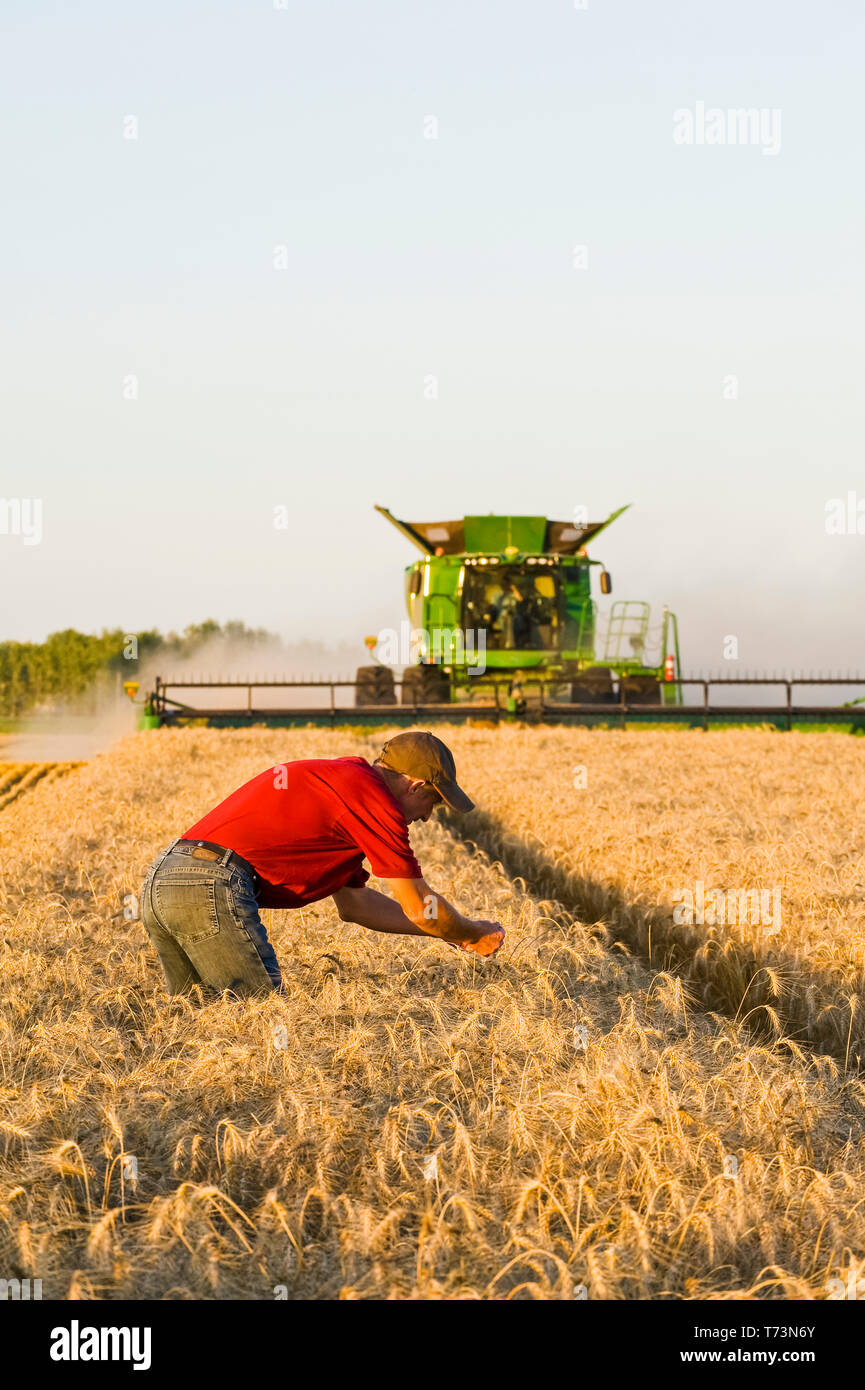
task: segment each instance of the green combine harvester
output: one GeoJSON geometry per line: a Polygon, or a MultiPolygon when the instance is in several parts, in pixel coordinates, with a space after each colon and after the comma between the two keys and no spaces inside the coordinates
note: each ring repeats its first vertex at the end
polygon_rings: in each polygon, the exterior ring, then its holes
{"type": "Polygon", "coordinates": [[[279,727],[403,724],[484,720],[615,725],[681,724],[692,727],[767,725],[782,729],[848,726],[854,734],[865,735],[865,677],[855,674],[684,674],[681,667],[676,616],[665,607],[654,626],[647,602],[617,599],[600,611],[592,594],[592,569],[597,569],[600,596],[612,595],[612,579],[600,561],[589,557],[588,547],[627,507],[599,522],[557,521],[540,516],[476,515],[453,521],[406,522],[381,507],[375,508],[421,553],[405,570],[406,617],[399,627],[365,639],[372,660],[352,677],[218,676],[155,676],[153,685],[139,700],[137,680],[124,683],[128,696],[140,709],[139,728],[198,723],[227,727],[257,724],[279,727]],[[840,686],[851,698],[841,705],[793,697],[801,686],[823,689],[840,686]],[[743,699],[736,687],[759,690],[760,700],[743,699]],[[784,691],[784,704],[771,702],[772,689],[784,691]],[[721,687],[721,701],[711,699],[710,690],[721,687]]]}
{"type": "Polygon", "coordinates": [[[411,638],[410,655],[404,643],[365,639],[375,663],[357,669],[356,706],[396,704],[394,666],[403,665],[400,702],[412,706],[502,699],[508,711],[521,714],[534,703],[613,704],[625,697],[628,704],[663,705],[681,703],[678,633],[675,615],[665,608],[657,630],[651,630],[649,604],[632,600],[613,601],[603,622],[591,593],[591,572],[597,568],[601,595],[612,594],[612,579],[600,561],[588,557],[587,546],[628,508],[622,507],[601,522],[581,524],[538,516],[474,515],[456,521],[408,522],[396,519],[387,508],[376,507],[422,554],[404,571],[408,618],[402,636],[411,638]]]}

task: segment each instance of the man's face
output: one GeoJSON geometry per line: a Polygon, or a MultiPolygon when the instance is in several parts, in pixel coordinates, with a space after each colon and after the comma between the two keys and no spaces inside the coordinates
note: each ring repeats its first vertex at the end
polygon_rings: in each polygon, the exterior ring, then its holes
{"type": "Polygon", "coordinates": [[[442,798],[433,786],[423,781],[405,777],[397,797],[407,822],[427,821],[433,810],[442,803],[442,798]]]}

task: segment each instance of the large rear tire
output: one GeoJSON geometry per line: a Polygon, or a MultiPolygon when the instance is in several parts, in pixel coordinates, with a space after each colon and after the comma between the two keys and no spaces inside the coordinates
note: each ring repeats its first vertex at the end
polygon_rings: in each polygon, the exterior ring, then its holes
{"type": "Polygon", "coordinates": [[[661,683],[652,675],[637,675],[622,677],[626,704],[660,705],[662,701],[661,683]]]}
{"type": "Polygon", "coordinates": [[[382,705],[392,705],[396,703],[393,672],[390,668],[378,665],[359,667],[356,674],[355,707],[382,705]]]}
{"type": "Polygon", "coordinates": [[[407,667],[403,673],[401,689],[401,704],[408,705],[446,704],[450,702],[450,684],[448,676],[438,665],[423,664],[412,667],[407,667]]]}
{"type": "Polygon", "coordinates": [[[583,704],[615,704],[615,695],[613,687],[613,674],[611,668],[590,668],[580,673],[579,677],[571,683],[570,696],[572,703],[583,704]]]}

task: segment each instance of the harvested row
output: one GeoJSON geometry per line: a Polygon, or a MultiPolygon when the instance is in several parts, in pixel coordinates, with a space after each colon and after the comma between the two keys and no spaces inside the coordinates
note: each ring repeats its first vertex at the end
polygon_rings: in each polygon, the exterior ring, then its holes
{"type": "Polygon", "coordinates": [[[318,731],[233,733],[191,730],[134,737],[51,788],[38,787],[0,827],[6,886],[2,909],[4,995],[0,1047],[4,1117],[0,1164],[0,1265],[43,1280],[44,1297],[155,1297],[310,1298],[824,1297],[865,1255],[863,1084],[826,1057],[804,1058],[791,1043],[757,1047],[742,1026],[692,1013],[677,980],[646,969],[551,901],[539,902],[435,822],[413,832],[428,878],[473,915],[501,918],[510,933],[505,951],[487,963],[422,941],[376,935],[340,922],[329,899],[300,912],[266,914],[290,988],[288,996],[247,1003],[168,1001],[140,925],[110,918],[123,892],[134,891],[151,856],[194,816],[269,762],[368,749],[362,741],[318,731]]]}
{"type": "Polygon", "coordinates": [[[44,779],[54,781],[81,764],[77,762],[15,763],[0,763],[0,812],[44,779]]]}
{"type": "Polygon", "coordinates": [[[865,743],[845,735],[778,734],[766,731],[608,731],[525,729],[449,730],[449,741],[480,809],[452,823],[454,831],[475,841],[540,895],[555,895],[584,920],[598,924],[654,965],[679,975],[701,1007],[748,1020],[761,1037],[786,1035],[835,1056],[846,1066],[862,1065],[865,1056],[865,818],[861,789],[865,773],[865,743]],[[690,902],[695,920],[685,919],[690,902]]]}
{"type": "Polygon", "coordinates": [[[39,765],[31,762],[0,762],[0,798],[4,795],[34,768],[39,765]]]}

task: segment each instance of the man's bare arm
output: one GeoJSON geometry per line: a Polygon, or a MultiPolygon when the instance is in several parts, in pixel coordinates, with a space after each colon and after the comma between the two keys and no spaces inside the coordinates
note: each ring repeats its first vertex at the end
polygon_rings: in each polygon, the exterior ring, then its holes
{"type": "Polygon", "coordinates": [[[377,891],[367,887],[345,887],[332,894],[342,920],[360,925],[379,932],[420,936],[426,934],[407,918],[398,902],[377,891]]]}
{"type": "Polygon", "coordinates": [[[381,931],[411,935],[426,935],[441,939],[459,948],[484,955],[493,954],[502,943],[504,932],[497,922],[473,921],[465,917],[422,879],[386,879],[396,901],[368,888],[343,888],[333,895],[342,918],[381,931]]]}

